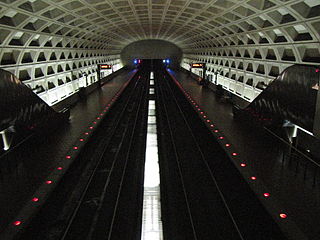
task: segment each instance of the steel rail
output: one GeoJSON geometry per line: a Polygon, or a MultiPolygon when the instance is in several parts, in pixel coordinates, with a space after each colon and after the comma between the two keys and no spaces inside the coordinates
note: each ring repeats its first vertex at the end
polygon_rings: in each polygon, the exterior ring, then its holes
{"type": "Polygon", "coordinates": [[[157,95],[159,95],[159,93],[161,93],[163,109],[165,114],[169,131],[170,135],[170,137],[174,151],[174,153],[179,172],[180,179],[182,186],[183,191],[185,200],[187,207],[190,223],[191,225],[194,238],[194,240],[198,240],[197,234],[195,229],[194,222],[191,211],[190,204],[187,197],[186,189],[183,177],[180,163],[178,159],[179,159],[178,153],[177,152],[177,148],[174,140],[172,128],[168,117],[168,110],[165,104],[163,103],[165,102],[164,97],[163,90],[158,83],[159,79],[156,78],[155,81],[155,86],[158,86],[159,91],[160,90],[157,95]]]}
{"type": "MultiPolygon", "coordinates": [[[[117,196],[116,204],[114,210],[109,233],[107,239],[110,240],[112,236],[112,232],[115,219],[118,208],[119,201],[121,192],[122,190],[123,183],[125,176],[127,168],[129,157],[130,159],[130,154],[133,149],[132,148],[136,131],[138,124],[139,117],[141,112],[144,110],[142,104],[143,106],[143,101],[149,100],[144,96],[146,95],[142,94],[141,93],[139,103],[137,107],[138,110],[136,115],[135,116],[133,127],[133,131],[131,133],[129,143],[128,150],[126,154],[126,159],[124,169],[121,178],[121,180],[117,196]]],[[[145,88],[144,91],[148,90],[148,88],[145,88]]],[[[150,81],[146,81],[147,83],[150,81]]]]}
{"type": "MultiPolygon", "coordinates": [[[[169,84],[167,80],[166,83],[168,87],[168,89],[171,93],[172,97],[174,100],[184,121],[197,148],[197,149],[201,156],[202,161],[205,165],[215,185],[227,211],[234,225],[234,226],[238,233],[240,238],[243,240],[244,240],[244,237],[243,237],[239,228],[235,220],[222,192],[207,162],[199,144],[196,139],[192,130],[192,129],[189,124],[184,113],[181,108],[178,102],[177,98],[173,92],[171,86],[170,88],[169,84]]],[[[172,80],[171,77],[170,80],[172,80]]]]}
{"type": "MultiPolygon", "coordinates": [[[[106,151],[110,145],[111,140],[117,132],[117,130],[122,122],[123,121],[123,117],[125,114],[129,106],[131,100],[136,93],[135,91],[138,85],[138,81],[137,81],[134,86],[134,87],[126,101],[124,106],[122,109],[118,119],[119,119],[115,125],[112,129],[111,136],[108,142],[106,143],[104,148],[99,155],[99,159],[96,164],[94,169],[91,174],[86,186],[82,192],[81,196],[75,208],[71,217],[68,221],[68,223],[61,238],[59,239],[63,240],[66,238],[78,212],[79,212],[80,208],[89,189],[93,179],[98,170],[100,165],[103,161],[103,157],[106,151]]],[[[109,179],[117,158],[115,156],[113,163],[112,162],[110,173],[105,184],[104,189],[108,186],[109,182],[109,179]]]]}

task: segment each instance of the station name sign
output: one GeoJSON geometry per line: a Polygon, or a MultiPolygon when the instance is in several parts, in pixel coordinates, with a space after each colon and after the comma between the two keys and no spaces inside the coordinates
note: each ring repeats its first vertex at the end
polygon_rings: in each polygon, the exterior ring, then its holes
{"type": "Polygon", "coordinates": [[[99,67],[100,70],[111,69],[112,69],[112,65],[106,64],[100,64],[99,67]]]}
{"type": "Polygon", "coordinates": [[[193,68],[204,68],[205,67],[205,63],[192,63],[191,66],[193,68]]]}

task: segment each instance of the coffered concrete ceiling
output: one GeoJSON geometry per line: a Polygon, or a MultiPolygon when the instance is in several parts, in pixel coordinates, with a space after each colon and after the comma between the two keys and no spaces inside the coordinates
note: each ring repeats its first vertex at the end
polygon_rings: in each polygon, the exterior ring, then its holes
{"type": "Polygon", "coordinates": [[[77,72],[91,72],[95,71],[97,63],[108,62],[115,64],[119,59],[119,54],[124,47],[133,42],[146,39],[161,39],[173,43],[182,49],[185,63],[192,61],[202,61],[207,62],[211,73],[225,66],[236,71],[237,76],[247,72],[267,78],[275,77],[284,67],[294,63],[311,64],[320,64],[320,0],[314,0],[0,0],[0,67],[15,73],[23,80],[27,80],[32,89],[37,84],[32,80],[42,80],[53,76],[60,77],[62,73],[66,74],[70,71],[77,72]]]}
{"type": "Polygon", "coordinates": [[[310,40],[319,40],[319,21],[307,21],[319,16],[320,8],[318,0],[119,0],[22,0],[0,0],[0,23],[9,31],[1,32],[1,41],[21,40],[22,44],[31,39],[40,35],[45,35],[76,40],[84,42],[86,46],[97,48],[108,49],[118,53],[125,46],[134,41],[145,39],[163,39],[173,42],[185,51],[195,48],[206,47],[212,47],[222,45],[237,45],[239,40],[250,38],[257,44],[262,37],[270,43],[276,42],[277,37],[282,36],[287,40],[282,42],[293,42],[299,39],[299,35],[307,35],[310,40]],[[285,29],[277,29],[283,25],[285,29]]]}

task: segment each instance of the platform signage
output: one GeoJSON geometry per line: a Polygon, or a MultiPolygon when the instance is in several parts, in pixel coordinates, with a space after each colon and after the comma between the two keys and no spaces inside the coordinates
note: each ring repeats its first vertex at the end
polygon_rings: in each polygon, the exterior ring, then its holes
{"type": "Polygon", "coordinates": [[[112,65],[106,64],[100,64],[99,67],[100,70],[111,69],[112,69],[112,65]]]}
{"type": "Polygon", "coordinates": [[[204,68],[205,67],[205,63],[192,63],[191,66],[193,68],[204,68]]]}
{"type": "Polygon", "coordinates": [[[102,79],[113,72],[113,65],[109,64],[98,64],[98,73],[99,79],[102,79]]]}

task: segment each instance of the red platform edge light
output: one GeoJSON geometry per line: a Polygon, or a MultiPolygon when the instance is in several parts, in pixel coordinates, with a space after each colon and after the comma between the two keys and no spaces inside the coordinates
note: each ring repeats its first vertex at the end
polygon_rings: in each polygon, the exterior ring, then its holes
{"type": "Polygon", "coordinates": [[[39,198],[35,197],[31,200],[34,202],[38,202],[39,200],[39,198]]]}
{"type": "Polygon", "coordinates": [[[66,156],[67,159],[71,159],[71,156],[69,155],[66,156]]]}
{"type": "Polygon", "coordinates": [[[279,214],[280,218],[284,219],[287,218],[287,214],[283,213],[281,213],[279,214]]]}
{"type": "Polygon", "coordinates": [[[241,163],[240,166],[242,167],[246,167],[246,164],[245,163],[241,163]]]}
{"type": "Polygon", "coordinates": [[[16,221],[15,222],[14,220],[13,225],[18,226],[22,224],[22,222],[18,220],[16,221]]]}
{"type": "Polygon", "coordinates": [[[270,197],[270,193],[264,193],[264,195],[263,193],[264,197],[270,197]]]}
{"type": "Polygon", "coordinates": [[[52,184],[52,181],[51,180],[47,180],[46,183],[47,184],[52,184]]]}
{"type": "Polygon", "coordinates": [[[252,175],[251,180],[256,180],[257,179],[254,175],[253,177],[252,175]]]}

